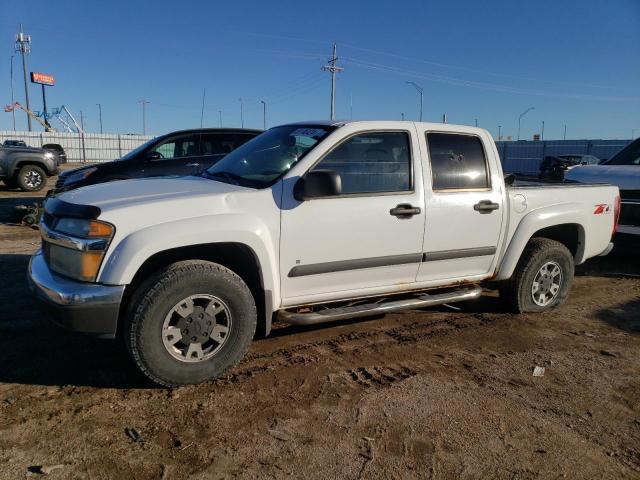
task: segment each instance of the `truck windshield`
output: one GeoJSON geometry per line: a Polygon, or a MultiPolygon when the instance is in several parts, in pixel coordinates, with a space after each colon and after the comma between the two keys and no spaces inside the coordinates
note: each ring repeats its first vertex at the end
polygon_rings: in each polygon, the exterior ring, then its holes
{"type": "Polygon", "coordinates": [[[221,160],[204,172],[203,176],[228,183],[232,183],[253,188],[264,188],[272,184],[281,176],[289,170],[332,131],[332,127],[318,126],[294,126],[275,127],[256,137],[230,153],[221,160]]]}

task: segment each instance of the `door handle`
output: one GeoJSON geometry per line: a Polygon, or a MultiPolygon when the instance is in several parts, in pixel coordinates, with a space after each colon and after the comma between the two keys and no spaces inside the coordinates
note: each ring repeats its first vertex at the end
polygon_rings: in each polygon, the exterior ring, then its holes
{"type": "Polygon", "coordinates": [[[404,203],[405,204],[400,204],[393,208],[389,210],[390,215],[395,216],[399,218],[410,218],[413,216],[421,213],[421,209],[419,207],[415,207],[410,204],[404,203]]]}
{"type": "Polygon", "coordinates": [[[196,167],[200,166],[200,163],[189,163],[184,166],[191,167],[196,167]]]}
{"type": "Polygon", "coordinates": [[[489,200],[483,200],[473,206],[474,210],[479,212],[481,214],[488,214],[494,211],[499,209],[499,204],[493,202],[489,200]]]}

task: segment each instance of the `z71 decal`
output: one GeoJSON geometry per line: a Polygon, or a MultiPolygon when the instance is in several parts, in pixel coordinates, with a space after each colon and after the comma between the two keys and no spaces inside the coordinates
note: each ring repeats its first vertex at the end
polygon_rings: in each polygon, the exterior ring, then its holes
{"type": "Polygon", "coordinates": [[[596,204],[595,207],[594,214],[597,215],[609,213],[611,207],[607,204],[596,204]]]}

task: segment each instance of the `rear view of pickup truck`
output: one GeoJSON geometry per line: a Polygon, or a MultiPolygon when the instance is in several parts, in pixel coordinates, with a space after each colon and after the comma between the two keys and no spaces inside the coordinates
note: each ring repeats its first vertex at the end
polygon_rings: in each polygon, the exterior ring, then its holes
{"type": "Polygon", "coordinates": [[[561,305],[569,293],[575,265],[609,252],[619,210],[618,187],[598,185],[506,185],[494,141],[485,130],[463,126],[407,122],[373,121],[369,122],[304,122],[272,128],[235,150],[198,177],[129,180],[75,190],[47,200],[42,225],[43,248],[31,259],[29,275],[34,292],[50,306],[58,322],[72,329],[106,338],[123,337],[134,362],[152,381],[169,386],[200,382],[220,375],[241,360],[255,335],[268,335],[273,321],[305,325],[478,298],[484,284],[499,285],[501,297],[517,312],[540,312],[561,305]]]}

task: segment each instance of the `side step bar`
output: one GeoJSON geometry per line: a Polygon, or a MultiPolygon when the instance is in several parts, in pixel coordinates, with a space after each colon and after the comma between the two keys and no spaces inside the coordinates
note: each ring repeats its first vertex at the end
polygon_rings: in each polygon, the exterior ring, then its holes
{"type": "Polygon", "coordinates": [[[278,312],[278,319],[289,324],[300,325],[310,325],[327,322],[367,316],[377,314],[382,314],[411,309],[420,308],[475,299],[481,295],[482,288],[478,286],[460,289],[444,293],[430,295],[423,293],[413,297],[396,300],[382,301],[352,306],[346,306],[326,309],[318,311],[305,313],[291,312],[285,310],[278,312]]]}

